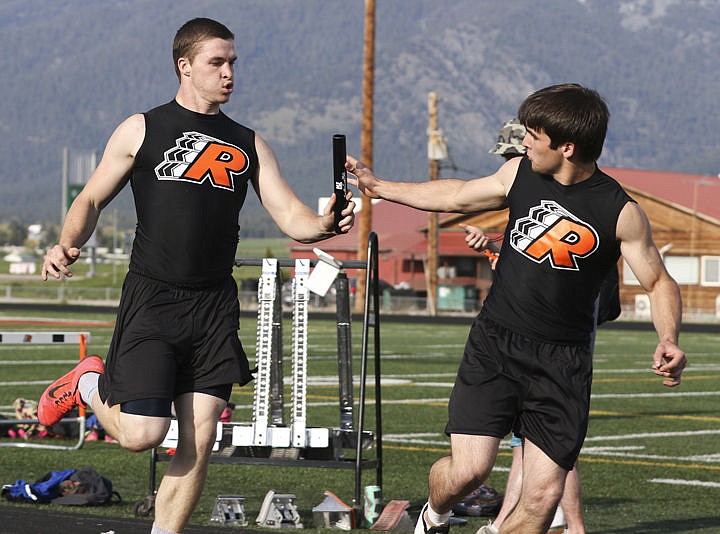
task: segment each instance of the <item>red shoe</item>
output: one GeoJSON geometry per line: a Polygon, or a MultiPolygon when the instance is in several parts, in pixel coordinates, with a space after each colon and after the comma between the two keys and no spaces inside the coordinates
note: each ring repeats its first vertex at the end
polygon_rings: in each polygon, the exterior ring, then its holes
{"type": "Polygon", "coordinates": [[[96,355],[90,355],[81,360],[71,371],[55,381],[45,390],[38,403],[38,421],[45,426],[50,426],[60,421],[65,414],[76,406],[85,406],[78,391],[77,386],[80,377],[87,372],[104,373],[103,359],[96,355]]]}

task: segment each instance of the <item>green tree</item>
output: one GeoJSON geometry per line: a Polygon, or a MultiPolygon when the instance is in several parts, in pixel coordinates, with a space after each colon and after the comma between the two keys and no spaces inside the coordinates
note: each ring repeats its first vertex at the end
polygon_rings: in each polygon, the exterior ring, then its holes
{"type": "Polygon", "coordinates": [[[43,226],[43,232],[42,232],[39,244],[40,248],[46,249],[58,243],[60,230],[59,226],[57,224],[45,223],[43,226]]]}
{"type": "Polygon", "coordinates": [[[19,246],[23,244],[27,236],[27,228],[18,219],[14,218],[4,222],[0,222],[0,243],[7,245],[14,245],[19,246]]]}

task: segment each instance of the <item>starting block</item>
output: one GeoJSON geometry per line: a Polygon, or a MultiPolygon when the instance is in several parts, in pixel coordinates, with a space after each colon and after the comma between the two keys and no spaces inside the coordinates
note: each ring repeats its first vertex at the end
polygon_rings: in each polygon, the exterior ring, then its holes
{"type": "Polygon", "coordinates": [[[292,494],[278,494],[273,490],[269,490],[265,497],[259,513],[256,519],[257,526],[273,528],[303,528],[297,509],[294,503],[296,496],[292,494]]]}
{"type": "Polygon", "coordinates": [[[244,497],[237,495],[217,496],[217,501],[211,514],[210,521],[226,525],[247,526],[247,522],[244,510],[244,497]]]}
{"type": "Polygon", "coordinates": [[[410,532],[414,530],[414,525],[406,509],[409,505],[409,501],[401,500],[391,500],[383,509],[378,519],[370,528],[371,530],[384,532],[393,531],[410,532]]]}

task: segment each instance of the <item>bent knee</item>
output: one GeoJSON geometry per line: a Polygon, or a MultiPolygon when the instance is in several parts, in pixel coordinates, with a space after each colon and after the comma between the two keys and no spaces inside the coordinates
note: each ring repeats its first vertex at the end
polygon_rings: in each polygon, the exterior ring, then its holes
{"type": "MultiPolygon", "coordinates": [[[[159,421],[147,421],[143,422],[133,421],[122,425],[118,436],[115,436],[121,446],[127,450],[134,452],[138,452],[158,447],[164,440],[167,434],[169,427],[169,419],[167,422],[159,421]]],[[[158,418],[149,418],[153,420],[158,418]]]]}
{"type": "Polygon", "coordinates": [[[179,453],[191,456],[202,457],[209,455],[212,451],[216,443],[216,438],[214,430],[208,433],[181,433],[178,442],[177,453],[179,453]]]}
{"type": "Polygon", "coordinates": [[[163,442],[163,438],[155,439],[145,436],[130,435],[128,436],[120,436],[117,440],[120,445],[125,449],[131,452],[142,452],[159,446],[163,442]]]}
{"type": "Polygon", "coordinates": [[[521,497],[521,504],[525,509],[538,516],[546,515],[554,511],[558,504],[562,496],[562,487],[545,487],[525,492],[521,497]]]}
{"type": "Polygon", "coordinates": [[[445,457],[438,461],[431,467],[430,478],[433,479],[443,480],[448,490],[454,495],[466,495],[470,492],[478,487],[485,480],[484,473],[478,472],[461,465],[458,461],[454,461],[449,457],[445,457]]]}

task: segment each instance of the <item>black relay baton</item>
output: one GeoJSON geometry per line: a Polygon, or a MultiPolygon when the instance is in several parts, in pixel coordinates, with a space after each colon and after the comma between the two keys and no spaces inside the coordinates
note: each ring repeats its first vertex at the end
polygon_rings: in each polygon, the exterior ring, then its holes
{"type": "Polygon", "coordinates": [[[345,168],[346,158],[346,139],[345,135],[339,134],[333,134],[333,185],[336,198],[334,208],[335,231],[340,233],[339,222],[343,219],[342,211],[346,208],[347,204],[346,193],[347,195],[347,173],[345,168]]]}

